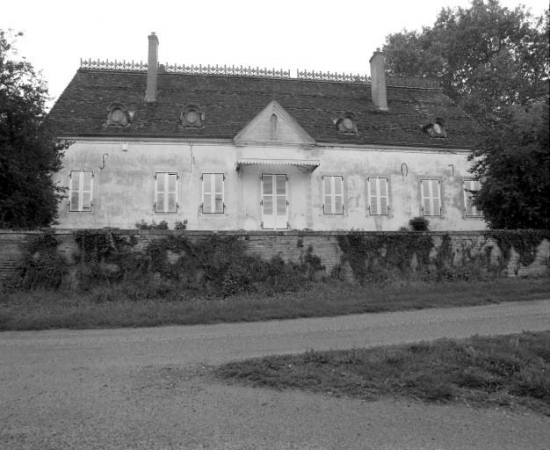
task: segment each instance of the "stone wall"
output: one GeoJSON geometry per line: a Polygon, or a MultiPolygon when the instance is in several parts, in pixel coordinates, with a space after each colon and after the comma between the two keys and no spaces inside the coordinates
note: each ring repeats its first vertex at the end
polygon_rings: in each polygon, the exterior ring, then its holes
{"type": "MultiPolygon", "coordinates": [[[[355,232],[306,232],[300,231],[270,232],[218,231],[220,232],[196,231],[143,230],[113,230],[114,234],[133,238],[136,243],[133,247],[133,251],[143,250],[152,240],[165,238],[170,235],[183,235],[192,242],[211,238],[214,234],[220,236],[236,236],[243,241],[248,252],[267,260],[274,256],[278,255],[287,261],[299,262],[310,247],[313,254],[319,257],[327,275],[336,267],[340,267],[343,253],[338,242],[338,236],[349,235],[355,232]]],[[[451,250],[447,263],[450,267],[460,267],[472,261],[479,255],[489,255],[492,265],[502,265],[502,276],[530,276],[537,277],[550,275],[550,241],[544,238],[537,247],[534,259],[529,265],[522,264],[519,252],[512,248],[508,259],[503,266],[503,253],[499,247],[498,242],[487,233],[467,231],[465,232],[432,232],[424,233],[432,237],[434,244],[430,257],[435,258],[445,238],[450,238],[451,250]]],[[[0,282],[5,282],[13,275],[23,255],[23,244],[42,233],[38,231],[12,231],[0,230],[0,282]]],[[[78,265],[78,248],[73,230],[53,230],[55,237],[59,243],[57,250],[71,266],[78,265]]],[[[403,234],[399,232],[360,232],[366,239],[376,237],[403,234]]],[[[502,231],[496,233],[507,234],[502,231]]]]}

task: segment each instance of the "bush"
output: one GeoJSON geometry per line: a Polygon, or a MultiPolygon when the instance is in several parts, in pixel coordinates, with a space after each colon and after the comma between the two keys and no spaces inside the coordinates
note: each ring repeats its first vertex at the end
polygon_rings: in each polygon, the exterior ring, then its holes
{"type": "Polygon", "coordinates": [[[409,225],[412,227],[413,231],[429,231],[429,221],[424,217],[414,217],[409,221],[409,225]]]}
{"type": "Polygon", "coordinates": [[[57,252],[57,247],[58,243],[53,233],[48,232],[33,239],[25,245],[24,253],[24,257],[18,271],[17,280],[13,283],[15,287],[26,289],[34,289],[38,288],[51,289],[56,289],[60,287],[63,281],[64,276],[68,271],[68,264],[57,252]]]}

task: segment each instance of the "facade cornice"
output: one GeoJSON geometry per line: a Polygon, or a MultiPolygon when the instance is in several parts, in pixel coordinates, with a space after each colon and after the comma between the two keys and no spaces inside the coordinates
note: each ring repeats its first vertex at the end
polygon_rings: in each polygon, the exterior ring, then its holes
{"type": "Polygon", "coordinates": [[[278,143],[260,143],[256,142],[244,143],[237,143],[232,139],[217,139],[199,138],[195,139],[167,137],[157,137],[153,136],[149,137],[111,136],[60,136],[59,139],[69,141],[115,143],[119,143],[130,142],[143,145],[170,144],[179,144],[199,146],[231,146],[240,148],[253,147],[289,147],[315,149],[363,150],[387,152],[430,153],[471,153],[473,149],[463,148],[435,147],[392,145],[367,144],[327,143],[298,144],[278,143]]]}
{"type": "Polygon", "coordinates": [[[422,153],[471,153],[472,149],[460,148],[414,146],[392,145],[370,144],[344,144],[316,143],[316,148],[327,148],[347,150],[371,150],[383,152],[399,152],[422,153]]]}
{"type": "Polygon", "coordinates": [[[197,145],[234,145],[233,140],[231,139],[210,139],[206,138],[194,139],[185,138],[163,137],[157,137],[153,136],[149,137],[109,136],[68,136],[59,136],[59,140],[71,141],[92,142],[115,143],[131,142],[146,145],[154,145],[159,143],[197,145]]]}

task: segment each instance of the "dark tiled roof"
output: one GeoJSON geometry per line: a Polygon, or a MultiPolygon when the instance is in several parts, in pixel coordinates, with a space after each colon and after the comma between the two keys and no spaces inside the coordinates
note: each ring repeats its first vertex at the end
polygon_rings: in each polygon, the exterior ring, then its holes
{"type": "Polygon", "coordinates": [[[303,128],[316,142],[334,144],[370,144],[420,146],[443,148],[471,148],[480,142],[483,136],[481,128],[438,89],[409,88],[387,86],[389,112],[379,111],[372,102],[369,84],[234,76],[198,75],[159,73],[157,103],[148,104],[144,101],[147,75],[141,72],[108,71],[80,69],[54,106],[49,117],[58,127],[62,136],[151,136],[194,138],[232,138],[273,100],[277,101],[303,128]],[[131,126],[123,128],[105,127],[108,106],[114,102],[120,102],[136,113],[131,126]],[[187,105],[197,105],[205,115],[204,128],[181,128],[180,114],[187,105]],[[339,133],[333,122],[346,112],[353,113],[357,124],[358,136],[339,133]],[[446,121],[447,139],[431,138],[420,127],[434,120],[438,116],[446,121]]]}

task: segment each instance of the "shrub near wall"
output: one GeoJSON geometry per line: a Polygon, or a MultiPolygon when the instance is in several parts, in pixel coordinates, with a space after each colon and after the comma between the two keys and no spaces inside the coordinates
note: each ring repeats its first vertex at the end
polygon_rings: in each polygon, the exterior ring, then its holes
{"type": "Polygon", "coordinates": [[[84,230],[76,232],[75,239],[78,244],[80,261],[78,277],[81,288],[87,289],[102,283],[117,283],[124,282],[140,288],[142,293],[153,289],[153,295],[165,294],[169,292],[171,287],[177,287],[177,292],[189,290],[226,297],[241,292],[265,291],[270,292],[294,290],[310,279],[317,270],[323,269],[318,258],[312,255],[312,248],[307,248],[299,261],[284,261],[278,254],[267,260],[255,255],[247,254],[245,242],[239,235],[228,235],[222,236],[212,233],[193,239],[186,233],[176,233],[152,234],[153,239],[149,239],[138,249],[138,237],[134,235],[129,236],[108,230],[84,230]]]}
{"type": "Polygon", "coordinates": [[[7,238],[13,241],[15,234],[22,243],[19,247],[19,263],[11,284],[28,290],[40,286],[52,289],[63,287],[91,289],[101,286],[125,285],[136,299],[152,296],[176,296],[188,291],[229,297],[238,292],[263,292],[272,293],[299,289],[324,276],[333,276],[364,284],[421,280],[429,282],[485,279],[518,275],[547,276],[550,271],[548,264],[550,231],[504,231],[451,233],[433,232],[212,232],[151,230],[128,231],[104,229],[98,230],[61,231],[42,233],[0,233],[0,244],[7,238]]]}

